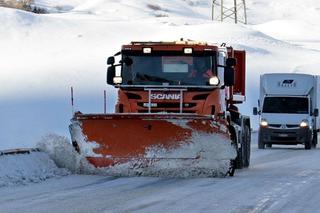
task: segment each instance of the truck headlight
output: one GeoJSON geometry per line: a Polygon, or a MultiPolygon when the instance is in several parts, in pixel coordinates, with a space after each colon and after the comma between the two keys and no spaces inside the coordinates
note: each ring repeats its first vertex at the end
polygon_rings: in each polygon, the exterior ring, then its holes
{"type": "Polygon", "coordinates": [[[268,122],[264,119],[261,119],[260,124],[261,127],[267,127],[268,126],[268,122]]]}
{"type": "Polygon", "coordinates": [[[113,83],[116,84],[121,84],[122,82],[122,77],[118,76],[117,76],[113,78],[113,83]]]}
{"type": "Polygon", "coordinates": [[[209,79],[209,84],[213,86],[215,86],[219,85],[220,81],[218,77],[216,76],[214,76],[209,79]]]}
{"type": "Polygon", "coordinates": [[[307,120],[303,120],[300,124],[300,127],[303,128],[308,127],[308,125],[309,125],[307,120]]]}

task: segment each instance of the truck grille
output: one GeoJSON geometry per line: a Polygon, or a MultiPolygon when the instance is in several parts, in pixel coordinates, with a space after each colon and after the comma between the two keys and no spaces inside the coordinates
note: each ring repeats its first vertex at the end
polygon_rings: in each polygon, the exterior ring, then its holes
{"type": "MultiPolygon", "coordinates": [[[[180,103],[152,103],[151,105],[152,110],[156,109],[157,108],[178,108],[179,110],[180,106],[180,103]],[[152,106],[152,104],[155,104],[155,106],[152,106]]],[[[191,108],[196,106],[196,103],[183,103],[183,108],[191,108]]],[[[138,105],[140,107],[146,108],[147,110],[148,103],[139,102],[138,105]]]]}
{"type": "MultiPolygon", "coordinates": [[[[166,109],[156,109],[152,108],[151,111],[153,113],[159,113],[163,112],[168,113],[180,113],[180,112],[179,108],[178,110],[170,109],[172,110],[168,109],[170,110],[166,109]]],[[[182,110],[182,113],[196,113],[196,110],[182,110]]],[[[144,109],[146,110],[138,110],[138,113],[148,113],[148,109],[144,109]]]]}

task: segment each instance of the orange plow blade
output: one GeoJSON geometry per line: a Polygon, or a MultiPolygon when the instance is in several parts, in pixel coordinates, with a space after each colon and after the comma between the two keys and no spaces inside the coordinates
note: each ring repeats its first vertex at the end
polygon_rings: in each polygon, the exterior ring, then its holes
{"type": "Polygon", "coordinates": [[[86,114],[76,113],[73,118],[70,127],[70,131],[73,143],[82,155],[87,159],[89,163],[95,166],[98,170],[110,175],[121,176],[130,176],[134,175],[155,176],[218,176],[225,175],[230,170],[230,161],[236,157],[236,149],[232,145],[227,132],[227,127],[213,120],[212,117],[195,115],[181,114],[86,114]]]}

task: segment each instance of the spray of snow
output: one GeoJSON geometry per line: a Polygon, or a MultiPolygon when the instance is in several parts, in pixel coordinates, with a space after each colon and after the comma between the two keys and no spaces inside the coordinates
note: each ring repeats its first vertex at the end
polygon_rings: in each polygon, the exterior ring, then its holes
{"type": "Polygon", "coordinates": [[[5,186],[22,185],[30,183],[36,183],[48,179],[48,178],[59,177],[70,174],[66,169],[58,168],[51,158],[46,153],[40,152],[32,152],[29,154],[24,154],[8,155],[0,156],[0,187],[5,186]]]}
{"type": "Polygon", "coordinates": [[[86,137],[82,132],[81,123],[77,121],[72,121],[72,123],[70,127],[70,131],[72,131],[71,137],[72,135],[72,141],[77,141],[78,144],[80,148],[81,152],[83,156],[98,157],[102,157],[102,155],[101,154],[97,154],[92,150],[99,148],[99,144],[94,141],[90,141],[90,143],[87,143],[87,140],[88,141],[86,137]]]}
{"type": "Polygon", "coordinates": [[[65,168],[74,173],[82,174],[80,173],[89,174],[95,174],[95,168],[88,163],[84,155],[81,155],[76,152],[69,139],[63,136],[60,136],[56,134],[49,134],[45,136],[38,142],[37,147],[42,151],[48,153],[51,159],[56,163],[58,167],[65,168]]]}

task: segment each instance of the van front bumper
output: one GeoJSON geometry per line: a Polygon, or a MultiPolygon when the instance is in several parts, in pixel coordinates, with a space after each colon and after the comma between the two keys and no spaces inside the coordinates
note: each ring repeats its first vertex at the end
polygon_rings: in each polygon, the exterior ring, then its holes
{"type": "Polygon", "coordinates": [[[292,144],[294,145],[299,144],[303,144],[308,141],[311,140],[312,134],[312,133],[311,129],[307,128],[303,128],[285,129],[278,129],[266,127],[260,127],[259,132],[259,136],[261,141],[266,144],[292,144]]]}

